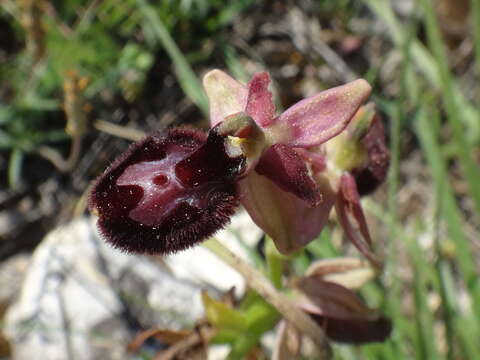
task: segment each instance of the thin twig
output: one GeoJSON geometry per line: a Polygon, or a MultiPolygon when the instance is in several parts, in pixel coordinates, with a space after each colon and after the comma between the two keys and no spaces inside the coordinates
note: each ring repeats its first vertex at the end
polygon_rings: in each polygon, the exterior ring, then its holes
{"type": "Polygon", "coordinates": [[[46,146],[41,146],[38,150],[38,154],[53,163],[56,168],[62,172],[68,172],[72,170],[75,166],[80,156],[81,152],[82,135],[76,135],[72,137],[70,153],[68,158],[64,159],[60,153],[54,149],[50,147],[46,146]]]}
{"type": "Polygon", "coordinates": [[[143,131],[132,128],[119,125],[113,123],[108,121],[102,120],[98,120],[93,124],[96,129],[109,134],[112,135],[129,140],[135,141],[139,141],[145,137],[145,133],[143,131]]]}
{"type": "Polygon", "coordinates": [[[154,360],[171,360],[175,359],[177,354],[183,351],[194,347],[208,341],[215,335],[216,331],[213,329],[201,329],[201,328],[191,334],[184,339],[177,342],[171,346],[166,350],[158,354],[154,358],[154,360]]]}

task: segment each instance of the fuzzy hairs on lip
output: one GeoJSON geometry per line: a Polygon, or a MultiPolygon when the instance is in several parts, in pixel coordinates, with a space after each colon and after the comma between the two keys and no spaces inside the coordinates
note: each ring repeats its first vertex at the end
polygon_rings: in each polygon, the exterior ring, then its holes
{"type": "Polygon", "coordinates": [[[214,132],[208,136],[201,131],[188,128],[177,128],[154,134],[132,145],[108,167],[104,173],[98,177],[92,188],[89,199],[89,209],[99,214],[98,225],[101,234],[111,245],[126,252],[163,255],[186,249],[207,238],[226,225],[239,203],[235,183],[237,175],[241,174],[246,160],[242,157],[232,158],[226,153],[222,139],[214,132]]]}

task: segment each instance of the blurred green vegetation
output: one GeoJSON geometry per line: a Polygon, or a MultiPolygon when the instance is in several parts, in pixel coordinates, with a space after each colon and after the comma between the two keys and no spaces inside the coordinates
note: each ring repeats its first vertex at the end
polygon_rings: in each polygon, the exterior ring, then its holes
{"type": "MultiPolygon", "coordinates": [[[[320,19],[325,32],[356,36],[365,44],[371,39],[383,50],[374,54],[343,55],[346,63],[374,86],[374,99],[385,116],[389,133],[392,161],[388,181],[375,201],[366,198],[365,205],[386,258],[385,273],[380,280],[367,286],[362,294],[370,305],[379,307],[394,320],[392,337],[385,343],[359,347],[335,345],[335,359],[477,359],[480,334],[479,228],[480,200],[480,0],[472,0],[464,24],[473,24],[464,30],[462,43],[453,45],[447,41],[432,0],[411,1],[413,8],[405,13],[395,12],[388,0],[304,1],[310,17],[320,19]],[[415,196],[416,179],[422,176],[429,201],[407,209],[409,196],[415,196]],[[382,78],[382,68],[395,57],[399,59],[392,73],[393,90],[382,78]],[[459,65],[458,53],[463,44],[471,48],[459,65]],[[417,166],[401,167],[418,155],[417,166]]],[[[0,153],[3,160],[1,186],[17,186],[26,180],[22,178],[25,157],[38,157],[38,149],[46,145],[62,152],[72,137],[65,132],[64,87],[72,70],[87,81],[77,94],[88,107],[77,108],[91,121],[115,111],[119,102],[153,101],[152,81],[171,74],[186,96],[206,115],[208,105],[199,80],[202,72],[213,67],[226,68],[237,77],[245,79],[255,69],[275,70],[274,81],[283,82],[275,60],[262,57],[257,39],[241,48],[234,40],[236,27],[277,7],[287,11],[296,5],[274,1],[269,4],[247,0],[194,0],[54,1],[4,0],[1,4],[0,35],[0,153]],[[151,72],[163,68],[159,76],[151,72]]],[[[292,273],[300,275],[314,259],[342,255],[332,231],[325,232],[291,262],[292,273]]],[[[222,341],[234,344],[232,358],[241,356],[261,338],[259,331],[246,333],[243,322],[236,333],[225,333],[222,341]]],[[[239,317],[254,311],[272,327],[275,318],[265,304],[250,294],[239,317]]],[[[314,67],[325,66],[325,61],[301,54],[303,61],[314,67]]],[[[280,99],[290,96],[283,85],[275,90],[280,99]]],[[[269,268],[253,251],[252,258],[260,268],[269,268]]],[[[326,87],[337,84],[318,79],[326,87]]],[[[285,54],[283,62],[291,59],[291,54],[285,54]]],[[[271,278],[277,285],[279,273],[271,278]]],[[[92,129],[87,136],[95,137],[92,129]]]]}

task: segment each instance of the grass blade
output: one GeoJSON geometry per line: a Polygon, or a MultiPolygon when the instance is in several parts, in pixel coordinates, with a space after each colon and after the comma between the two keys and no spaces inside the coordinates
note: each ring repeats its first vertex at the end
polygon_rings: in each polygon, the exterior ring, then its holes
{"type": "Polygon", "coordinates": [[[137,0],[140,8],[145,18],[146,22],[150,25],[151,29],[171,59],[174,65],[179,82],[186,95],[198,106],[205,115],[208,115],[208,101],[201,84],[198,78],[193,71],[189,63],[176,44],[165,25],[153,7],[144,0],[137,0]]]}
{"type": "Polygon", "coordinates": [[[437,20],[430,0],[422,0],[421,2],[425,11],[425,19],[427,36],[438,66],[440,76],[443,99],[449,122],[452,128],[458,154],[472,198],[474,202],[477,214],[480,214],[480,171],[473,158],[470,146],[465,137],[465,128],[461,122],[460,115],[463,109],[460,107],[455,98],[455,93],[453,81],[448,65],[446,61],[447,57],[443,44],[437,20]]]}
{"type": "Polygon", "coordinates": [[[477,69],[477,79],[480,79],[480,0],[471,0],[471,8],[473,28],[474,33],[475,45],[475,53],[477,69]]]}
{"type": "Polygon", "coordinates": [[[21,173],[22,165],[23,163],[24,153],[21,149],[17,148],[13,148],[10,157],[8,167],[8,182],[11,189],[17,189],[22,184],[21,173]]]}
{"type": "MultiPolygon", "coordinates": [[[[419,40],[416,39],[411,42],[411,55],[415,65],[425,77],[428,83],[427,86],[433,87],[436,91],[443,91],[442,84],[442,72],[437,62],[438,58],[438,54],[431,54],[419,40]]],[[[397,48],[401,49],[405,43],[404,38],[409,35],[404,33],[404,27],[395,15],[390,5],[390,1],[384,0],[364,0],[365,4],[384,22],[390,34],[391,39],[397,48]]],[[[468,132],[466,132],[466,136],[471,143],[480,139],[480,127],[479,120],[480,114],[476,108],[470,104],[462,94],[458,85],[452,80],[453,95],[452,95],[458,105],[463,111],[458,115],[460,119],[468,128],[468,132]]]]}
{"type": "Polygon", "coordinates": [[[430,287],[429,280],[432,269],[429,263],[425,261],[425,257],[422,250],[414,240],[409,239],[408,244],[410,257],[413,261],[414,270],[415,276],[413,281],[415,310],[415,316],[417,336],[416,337],[418,349],[416,354],[418,358],[427,359],[438,359],[439,357],[435,342],[436,338],[434,331],[434,316],[427,302],[430,287]]]}
{"type": "Polygon", "coordinates": [[[427,160],[432,172],[436,193],[442,195],[441,202],[443,215],[448,227],[448,230],[455,244],[458,251],[458,265],[467,286],[470,290],[473,297],[476,315],[480,316],[480,291],[477,273],[468,240],[463,231],[463,222],[461,212],[457,205],[453,191],[450,184],[445,180],[449,178],[445,163],[441,156],[441,150],[436,140],[437,134],[436,126],[428,119],[436,119],[436,114],[424,108],[419,113],[417,117],[416,131],[427,160]]]}

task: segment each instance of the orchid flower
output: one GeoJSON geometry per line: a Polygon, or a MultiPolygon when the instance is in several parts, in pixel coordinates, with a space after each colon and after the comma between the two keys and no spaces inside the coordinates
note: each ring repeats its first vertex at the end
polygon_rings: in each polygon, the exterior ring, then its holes
{"type": "Polygon", "coordinates": [[[342,86],[327,90],[299,102],[280,114],[276,114],[271,94],[268,88],[270,80],[267,73],[256,73],[246,86],[219,70],[213,70],[204,76],[204,86],[210,102],[211,130],[207,133],[187,128],[172,129],[154,134],[133,145],[110,166],[97,180],[92,189],[88,207],[99,215],[98,226],[105,239],[118,248],[131,252],[165,254],[185,249],[207,238],[226,225],[240,203],[244,206],[256,224],[271,236],[280,252],[289,253],[296,251],[318,236],[327,221],[331,207],[336,206],[339,220],[351,241],[373,262],[377,262],[371,250],[371,242],[359,198],[364,189],[371,191],[375,182],[383,181],[388,161],[381,122],[371,107],[361,107],[370,94],[371,88],[365,80],[357,80],[342,86]]]}

